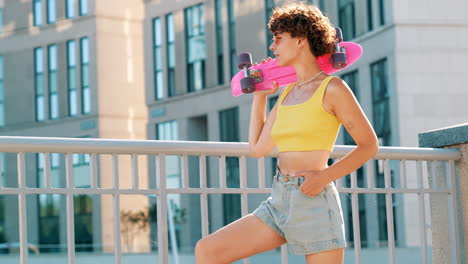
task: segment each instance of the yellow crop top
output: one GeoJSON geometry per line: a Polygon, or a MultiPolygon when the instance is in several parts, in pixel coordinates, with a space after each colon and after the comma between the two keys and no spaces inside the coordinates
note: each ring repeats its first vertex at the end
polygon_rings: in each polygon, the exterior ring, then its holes
{"type": "Polygon", "coordinates": [[[309,100],[300,104],[285,106],[281,104],[294,85],[294,83],[288,86],[284,92],[279,96],[275,122],[271,130],[271,135],[278,147],[279,152],[298,151],[327,150],[332,151],[341,124],[339,120],[334,116],[325,111],[322,105],[324,92],[328,84],[334,77],[329,75],[321,84],[309,100]]]}

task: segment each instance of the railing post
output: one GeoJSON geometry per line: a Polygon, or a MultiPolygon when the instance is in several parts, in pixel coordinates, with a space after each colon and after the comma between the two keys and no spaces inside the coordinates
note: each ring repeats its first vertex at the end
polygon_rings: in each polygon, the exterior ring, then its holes
{"type": "Polygon", "coordinates": [[[447,168],[439,164],[432,164],[429,168],[429,176],[433,187],[438,188],[447,186],[450,192],[446,199],[440,199],[439,195],[432,195],[430,200],[431,206],[433,250],[433,263],[465,263],[462,261],[468,259],[468,242],[468,199],[468,123],[459,125],[430,131],[419,134],[419,143],[420,147],[455,148],[459,149],[462,157],[457,162],[449,161],[447,168]],[[439,176],[446,176],[443,180],[439,176]]]}

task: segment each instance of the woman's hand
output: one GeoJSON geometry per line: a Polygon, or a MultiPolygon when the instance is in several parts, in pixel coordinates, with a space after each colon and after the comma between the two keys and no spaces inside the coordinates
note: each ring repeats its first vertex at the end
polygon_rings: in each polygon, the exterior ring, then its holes
{"type": "Polygon", "coordinates": [[[291,177],[297,177],[302,176],[304,177],[304,181],[301,185],[300,187],[300,191],[306,195],[311,196],[315,196],[322,192],[327,184],[329,183],[327,179],[329,179],[323,173],[323,171],[303,171],[301,172],[297,172],[292,174],[291,177]]]}
{"type": "MultiPolygon", "coordinates": [[[[278,85],[276,81],[273,81],[273,88],[264,90],[255,91],[254,94],[254,95],[263,96],[267,96],[273,94],[275,94],[278,90],[279,89],[278,85]]],[[[264,63],[271,60],[271,57],[266,58],[268,59],[264,59],[260,62],[263,63],[264,63]]],[[[258,64],[256,63],[255,63],[254,66],[258,64]]]]}
{"type": "Polygon", "coordinates": [[[254,96],[265,96],[265,97],[269,95],[274,94],[278,91],[279,88],[277,82],[275,81],[273,81],[273,88],[270,89],[260,90],[254,92],[254,96]]]}

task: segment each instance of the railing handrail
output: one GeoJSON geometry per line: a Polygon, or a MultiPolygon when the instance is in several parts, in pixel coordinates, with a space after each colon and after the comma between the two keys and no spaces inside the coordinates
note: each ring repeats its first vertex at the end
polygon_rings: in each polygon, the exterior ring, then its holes
{"type": "MultiPolygon", "coordinates": [[[[162,153],[169,155],[184,155],[249,156],[248,143],[242,142],[189,141],[140,140],[116,139],[88,138],[34,137],[6,136],[0,136],[0,152],[21,152],[44,153],[85,153],[108,154],[131,154],[156,155],[162,153]]],[[[373,159],[392,159],[415,160],[459,160],[461,157],[461,152],[457,149],[450,148],[446,149],[432,148],[404,147],[393,147],[381,146],[373,159]]],[[[335,145],[331,158],[341,158],[351,151],[356,146],[342,145],[335,145]]],[[[276,157],[279,153],[275,150],[268,155],[270,157],[276,157]]]]}

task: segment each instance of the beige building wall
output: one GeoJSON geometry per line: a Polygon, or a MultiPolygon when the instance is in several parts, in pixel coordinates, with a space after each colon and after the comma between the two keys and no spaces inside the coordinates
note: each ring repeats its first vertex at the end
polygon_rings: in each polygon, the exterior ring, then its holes
{"type": "MultiPolygon", "coordinates": [[[[4,10],[3,31],[0,35],[0,55],[4,57],[5,73],[5,98],[6,126],[0,129],[0,135],[63,137],[91,137],[129,139],[147,139],[147,114],[143,57],[143,30],[144,6],[142,1],[131,2],[121,1],[88,0],[88,15],[66,19],[64,1],[56,1],[57,11],[57,21],[53,24],[46,24],[46,1],[42,1],[43,7],[42,11],[43,22],[41,27],[33,26],[32,1],[6,1],[4,10]],[[34,48],[42,47],[44,51],[44,89],[47,96],[48,69],[47,64],[47,45],[56,44],[58,54],[59,120],[50,120],[46,110],[46,120],[39,123],[35,121],[34,72],[34,48]],[[78,116],[68,117],[67,70],[67,53],[66,41],[71,40],[77,41],[77,90],[81,88],[79,39],[85,36],[89,38],[90,48],[90,60],[91,114],[81,115],[81,104],[78,104],[78,116]]],[[[94,211],[102,214],[93,213],[93,240],[95,244],[103,244],[105,252],[113,250],[113,221],[112,198],[108,196],[93,199],[94,211]]],[[[122,251],[149,251],[150,245],[148,233],[142,232],[130,245],[122,238],[122,251]]],[[[144,209],[149,205],[147,197],[126,196],[120,200],[120,210],[136,210],[144,209]]],[[[131,188],[131,167],[130,156],[119,158],[120,187],[131,188]]],[[[112,168],[110,159],[102,156],[101,161],[100,181],[102,186],[112,186],[112,168]]],[[[138,159],[139,188],[146,188],[148,179],[147,160],[143,156],[138,159]]],[[[30,214],[30,231],[33,241],[37,241],[37,218],[30,214]]],[[[11,236],[15,236],[18,220],[13,216],[7,218],[7,225],[11,231],[11,236]]],[[[14,211],[18,204],[12,196],[6,211],[14,211]]],[[[65,222],[61,228],[61,243],[66,243],[65,222]]],[[[37,175],[33,166],[29,175],[37,175]]],[[[78,12],[78,1],[75,1],[75,12],[78,12]]],[[[45,106],[48,110],[49,103],[46,95],[45,106]]],[[[82,94],[78,91],[78,100],[80,103],[82,94]]],[[[28,210],[35,206],[34,202],[29,204],[28,210]]],[[[29,212],[37,212],[36,208],[29,212]]]]}

